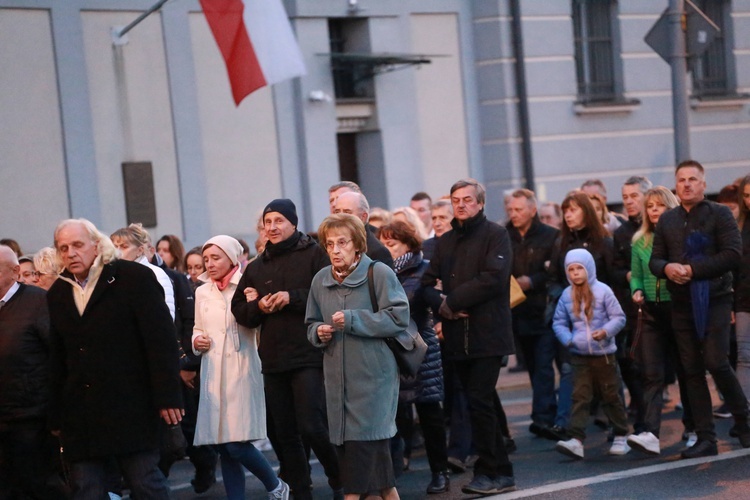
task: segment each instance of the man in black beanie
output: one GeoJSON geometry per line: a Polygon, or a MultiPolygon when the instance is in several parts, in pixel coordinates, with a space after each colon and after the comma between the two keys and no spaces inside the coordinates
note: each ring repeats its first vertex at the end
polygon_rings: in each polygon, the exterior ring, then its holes
{"type": "Polygon", "coordinates": [[[302,440],[309,444],[323,467],[336,497],[342,494],[336,452],[329,439],[323,380],[323,353],[309,343],[304,319],[310,284],[316,273],[330,263],[326,252],[310,237],[297,230],[298,219],[294,203],[288,199],[275,199],[263,209],[263,223],[268,239],[264,252],[248,266],[241,279],[232,301],[232,312],[239,324],[252,328],[263,326],[259,348],[264,378],[266,403],[280,449],[284,470],[284,480],[290,484],[295,499],[312,499],[310,471],[302,440]]]}

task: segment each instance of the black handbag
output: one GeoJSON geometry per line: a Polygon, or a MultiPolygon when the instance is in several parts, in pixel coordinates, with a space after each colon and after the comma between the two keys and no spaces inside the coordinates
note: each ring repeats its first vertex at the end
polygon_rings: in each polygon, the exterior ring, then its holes
{"type": "MultiPolygon", "coordinates": [[[[410,318],[408,327],[395,337],[385,338],[385,342],[393,353],[401,375],[416,376],[423,361],[427,350],[427,345],[419,333],[418,328],[414,320],[410,318]]],[[[373,279],[373,267],[376,261],[373,261],[370,265],[368,271],[368,286],[373,312],[378,312],[379,308],[377,303],[373,279]]]]}

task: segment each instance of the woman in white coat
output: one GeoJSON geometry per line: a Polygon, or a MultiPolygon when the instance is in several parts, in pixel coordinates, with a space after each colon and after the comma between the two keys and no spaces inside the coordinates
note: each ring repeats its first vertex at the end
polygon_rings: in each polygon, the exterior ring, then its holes
{"type": "Polygon", "coordinates": [[[206,270],[198,279],[206,283],[196,289],[195,325],[192,340],[194,353],[202,356],[200,379],[200,396],[194,445],[215,445],[220,455],[223,478],[227,499],[245,499],[245,477],[242,465],[262,482],[269,493],[269,499],[289,499],[289,486],[277,477],[267,460],[254,446],[251,441],[266,438],[265,402],[260,360],[257,352],[256,331],[238,325],[231,311],[231,301],[241,276],[239,265],[242,248],[238,241],[230,236],[220,235],[208,240],[201,248],[206,270]]]}

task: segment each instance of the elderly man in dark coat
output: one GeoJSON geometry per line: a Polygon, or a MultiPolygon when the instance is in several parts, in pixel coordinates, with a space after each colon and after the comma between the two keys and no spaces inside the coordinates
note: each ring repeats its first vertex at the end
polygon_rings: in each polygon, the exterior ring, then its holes
{"type": "Polygon", "coordinates": [[[108,460],[115,459],[134,496],[140,498],[169,498],[169,490],[164,476],[158,468],[159,454],[159,417],[172,426],[178,424],[182,416],[182,407],[177,345],[173,321],[164,301],[164,293],[150,268],[118,259],[110,240],[85,219],[62,221],[55,230],[55,246],[65,270],[48,292],[51,329],[51,393],[50,426],[59,436],[71,469],[75,498],[106,498],[105,466],[108,460]]]}
{"type": "Polygon", "coordinates": [[[474,469],[474,479],[461,489],[465,493],[487,495],[515,490],[512,464],[509,460],[498,418],[499,402],[495,388],[503,356],[514,353],[509,300],[509,284],[512,260],[511,242],[506,229],[486,219],[484,213],[485,191],[482,185],[472,179],[457,181],[451,188],[451,201],[454,209],[453,230],[446,233],[439,240],[428,270],[424,274],[422,282],[426,287],[434,287],[441,280],[442,290],[428,289],[427,293],[433,295],[429,302],[434,304],[437,293],[442,295],[442,303],[439,313],[443,322],[445,358],[452,362],[456,373],[465,389],[469,403],[473,440],[479,457],[474,469]]]}
{"type": "Polygon", "coordinates": [[[17,282],[19,274],[19,263],[16,255],[10,247],[0,244],[0,498],[56,498],[55,494],[45,483],[48,477],[53,438],[47,433],[46,423],[48,406],[49,320],[46,301],[46,292],[40,288],[17,282]]]}

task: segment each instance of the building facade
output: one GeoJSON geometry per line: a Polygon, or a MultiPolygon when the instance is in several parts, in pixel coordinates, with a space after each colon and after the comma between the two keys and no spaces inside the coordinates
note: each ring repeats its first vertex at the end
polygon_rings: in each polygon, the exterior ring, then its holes
{"type": "MultiPolygon", "coordinates": [[[[670,67],[643,40],[667,6],[665,0],[284,0],[305,59],[307,75],[256,92],[234,107],[224,64],[197,0],[173,0],[121,38],[112,34],[151,6],[155,0],[0,0],[0,183],[1,237],[14,237],[29,251],[51,244],[53,226],[64,217],[88,217],[106,232],[143,219],[154,237],[173,232],[193,246],[220,232],[254,239],[255,222],[263,206],[274,197],[289,197],[298,205],[301,230],[313,231],[327,213],[327,187],[341,179],[359,181],[372,206],[395,207],[407,205],[413,192],[426,191],[435,198],[446,194],[454,180],[472,175],[488,187],[487,212],[493,219],[503,217],[502,196],[507,190],[524,186],[529,172],[540,199],[559,202],[569,190],[596,176],[609,187],[611,201],[619,198],[619,185],[631,174],[647,175],[656,183],[672,186],[674,162],[670,67]],[[518,30],[513,31],[513,6],[520,8],[518,30]],[[518,78],[521,61],[526,82],[518,78]]],[[[705,55],[691,59],[689,116],[691,155],[706,166],[710,193],[750,172],[750,0],[701,0],[696,3],[722,30],[705,55]]]]}

